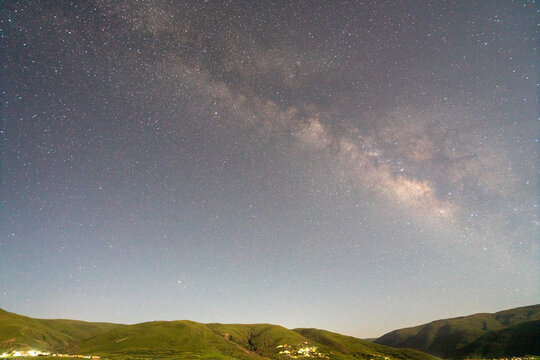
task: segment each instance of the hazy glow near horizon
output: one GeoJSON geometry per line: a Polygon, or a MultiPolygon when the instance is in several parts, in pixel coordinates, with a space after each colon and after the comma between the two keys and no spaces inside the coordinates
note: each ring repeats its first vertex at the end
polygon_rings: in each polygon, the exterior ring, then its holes
{"type": "Polygon", "coordinates": [[[188,319],[203,322],[244,323],[268,322],[289,327],[316,327],[361,337],[374,337],[390,330],[445,317],[495,311],[540,302],[538,155],[539,141],[537,43],[538,4],[534,1],[456,2],[437,1],[369,2],[354,1],[216,2],[151,0],[127,2],[95,0],[68,4],[16,1],[0,6],[3,43],[1,156],[2,202],[0,221],[0,308],[26,315],[128,323],[152,320],[188,319]]]}

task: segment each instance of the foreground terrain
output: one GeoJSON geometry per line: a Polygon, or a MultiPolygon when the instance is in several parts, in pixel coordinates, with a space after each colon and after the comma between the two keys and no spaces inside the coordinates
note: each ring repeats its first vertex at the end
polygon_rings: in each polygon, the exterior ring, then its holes
{"type": "MultiPolygon", "coordinates": [[[[15,349],[19,351],[33,349],[52,354],[68,354],[80,356],[73,358],[95,357],[111,359],[251,359],[269,359],[308,358],[386,360],[394,359],[409,360],[437,360],[432,356],[415,350],[403,349],[396,349],[355,338],[315,329],[302,329],[290,330],[277,325],[263,324],[240,325],[212,324],[204,324],[186,320],[178,321],[158,321],[129,325],[102,323],[93,323],[70,320],[47,320],[35,319],[0,310],[0,354],[5,353],[10,357],[15,349]]],[[[44,356],[39,359],[46,359],[50,356],[44,356]]]]}
{"type": "Polygon", "coordinates": [[[461,358],[466,357],[489,358],[497,358],[535,354],[540,354],[540,304],[492,313],[482,313],[456,318],[439,320],[413,327],[396,330],[382,336],[374,341],[376,343],[399,348],[412,348],[445,358],[461,358]]]}
{"type": "Polygon", "coordinates": [[[29,350],[41,351],[40,359],[72,358],[105,359],[246,359],[244,360],[315,358],[327,359],[404,360],[438,360],[435,356],[425,353],[433,350],[434,344],[444,344],[447,353],[440,353],[447,358],[483,357],[488,358],[519,356],[540,353],[536,350],[540,341],[536,341],[540,332],[540,321],[536,320],[540,311],[539,305],[493,314],[482,314],[457,319],[443,320],[413,328],[394,331],[372,342],[317,329],[287,329],[278,325],[264,324],[204,324],[191,321],[158,321],[129,325],[106,323],[95,323],[72,320],[48,320],[36,319],[15,314],[0,309],[0,356],[5,358],[29,355],[29,350]],[[419,339],[424,333],[432,342],[424,350],[410,339],[419,339]],[[388,339],[396,341],[395,348],[385,345],[388,339]],[[409,347],[418,349],[399,348],[408,340],[409,347]],[[497,322],[490,321],[491,315],[497,322]]]}

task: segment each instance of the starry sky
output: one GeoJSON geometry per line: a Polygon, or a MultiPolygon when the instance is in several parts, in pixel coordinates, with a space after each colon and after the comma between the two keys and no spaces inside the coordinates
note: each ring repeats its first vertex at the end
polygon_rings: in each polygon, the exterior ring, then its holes
{"type": "Polygon", "coordinates": [[[0,308],[29,316],[129,323],[156,320],[188,319],[201,322],[248,323],[268,322],[289,327],[316,327],[360,337],[375,337],[394,329],[446,317],[496,311],[540,302],[539,143],[537,37],[540,5],[534,1],[140,1],[102,0],[63,2],[44,1],[1,1],[1,121],[0,308]]]}

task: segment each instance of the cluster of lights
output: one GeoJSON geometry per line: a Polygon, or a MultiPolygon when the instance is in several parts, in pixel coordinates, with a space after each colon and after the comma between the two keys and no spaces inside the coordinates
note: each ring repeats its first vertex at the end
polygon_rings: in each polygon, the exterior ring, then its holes
{"type": "Polygon", "coordinates": [[[42,352],[38,350],[27,350],[25,351],[13,351],[9,353],[5,352],[0,355],[0,358],[17,357],[28,357],[43,356],[47,356],[51,354],[48,352],[42,352]]]}
{"type": "Polygon", "coordinates": [[[278,354],[294,359],[299,358],[305,358],[309,357],[314,358],[328,358],[328,356],[317,351],[319,349],[314,346],[310,346],[306,343],[302,343],[304,344],[299,344],[293,347],[286,344],[282,345],[278,345],[277,348],[284,348],[278,354]]]}
{"type": "Polygon", "coordinates": [[[14,350],[8,353],[4,352],[0,355],[0,359],[19,357],[32,357],[43,356],[64,357],[75,358],[92,359],[96,360],[101,359],[97,356],[91,355],[80,355],[60,354],[56,353],[52,354],[49,352],[43,352],[39,350],[28,350],[20,351],[14,350]]]}

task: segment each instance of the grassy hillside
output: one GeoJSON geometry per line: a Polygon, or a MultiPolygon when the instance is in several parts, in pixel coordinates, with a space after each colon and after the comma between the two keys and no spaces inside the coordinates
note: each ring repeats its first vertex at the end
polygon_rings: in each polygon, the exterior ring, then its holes
{"type": "Polygon", "coordinates": [[[540,320],[540,304],[531,306],[517,308],[509,310],[501,311],[493,314],[494,318],[498,321],[504,326],[507,326],[528,321],[540,320]]]}
{"type": "Polygon", "coordinates": [[[116,328],[106,333],[95,336],[80,343],[79,351],[84,354],[93,354],[115,358],[122,358],[126,356],[133,358],[157,358],[161,359],[175,357],[185,358],[258,359],[258,355],[238,345],[219,334],[204,324],[183,320],[185,321],[164,321],[150,322],[116,328]]]}
{"type": "Polygon", "coordinates": [[[511,356],[536,355],[540,354],[540,320],[536,320],[511,325],[501,330],[489,332],[460,350],[461,356],[485,358],[499,358],[511,356]]]}
{"type": "Polygon", "coordinates": [[[322,358],[340,360],[364,359],[383,360],[397,359],[408,360],[437,360],[433,357],[414,350],[394,349],[362,340],[316,329],[304,329],[290,330],[280,326],[268,324],[205,324],[189,321],[159,321],[128,325],[101,323],[92,323],[70,320],[43,320],[26,317],[0,310],[0,351],[21,350],[32,349],[62,353],[98,355],[107,359],[224,359],[261,360],[267,359],[314,358],[322,358]]]}
{"type": "Polygon", "coordinates": [[[252,360],[306,358],[321,358],[339,360],[438,360],[435,356],[416,350],[384,346],[381,341],[393,342],[399,347],[406,346],[425,349],[433,354],[439,354],[446,358],[473,357],[506,357],[540,353],[540,304],[491,314],[479,314],[463,317],[436,321],[424,325],[394,331],[372,342],[317,329],[287,329],[280,326],[268,324],[203,324],[190,321],[159,321],[130,325],[102,323],[92,323],[70,320],[48,320],[34,319],[0,310],[0,351],[33,349],[65,353],[98,355],[106,359],[233,359],[252,360]]]}
{"type": "Polygon", "coordinates": [[[35,319],[0,310],[0,352],[33,349],[63,353],[100,355],[110,359],[233,359],[254,360],[300,358],[305,357],[344,360],[360,359],[369,360],[437,360],[432,356],[417,350],[422,350],[449,358],[477,356],[482,357],[499,357],[513,355],[538,354],[540,341],[540,304],[491,314],[477,314],[465,317],[435,321],[424,325],[394,331],[372,342],[317,329],[299,329],[291,330],[272,324],[203,324],[190,321],[160,321],[129,325],[102,323],[93,323],[71,320],[51,320],[35,319]],[[399,349],[383,345],[388,342],[399,349]],[[401,348],[410,347],[416,350],[401,348]]]}
{"type": "Polygon", "coordinates": [[[327,331],[315,329],[295,329],[295,331],[312,341],[322,345],[332,350],[332,351],[351,356],[356,359],[380,359],[384,360],[385,358],[409,360],[409,359],[430,360],[438,359],[433,356],[416,350],[408,349],[398,349],[374,343],[364,340],[327,331]]]}
{"type": "Polygon", "coordinates": [[[21,350],[36,349],[44,351],[67,352],[83,340],[101,333],[109,331],[119,325],[106,323],[92,323],[80,321],[68,320],[49,320],[35,319],[8,312],[0,309],[0,352],[9,351],[13,349],[21,350]]]}
{"type": "Polygon", "coordinates": [[[286,344],[290,345],[303,343],[309,341],[298,333],[280,326],[267,324],[253,324],[249,325],[235,324],[208,324],[208,327],[217,333],[244,348],[254,352],[262,356],[270,357],[278,354],[280,350],[277,346],[286,344]]]}
{"type": "Polygon", "coordinates": [[[508,326],[526,321],[536,320],[540,319],[540,305],[535,305],[498,312],[493,314],[486,313],[456,318],[440,320],[414,327],[396,330],[384,335],[375,341],[375,343],[401,348],[405,347],[419,350],[442,357],[454,357],[458,354],[462,354],[461,350],[482,336],[494,331],[501,330],[508,326]]]}
{"type": "Polygon", "coordinates": [[[280,359],[297,357],[325,358],[339,360],[366,359],[380,360],[391,359],[416,360],[436,360],[437,358],[414,350],[402,349],[394,349],[362,340],[316,329],[304,329],[290,330],[277,325],[263,324],[202,324],[189,321],[173,321],[171,322],[152,322],[120,327],[82,342],[79,349],[82,353],[99,355],[114,358],[128,357],[132,359],[143,358],[193,358],[280,359]],[[309,351],[309,357],[304,353],[309,351]]]}

